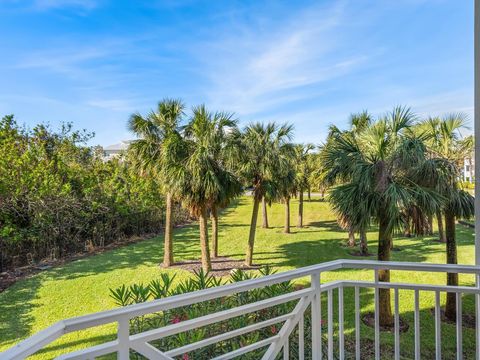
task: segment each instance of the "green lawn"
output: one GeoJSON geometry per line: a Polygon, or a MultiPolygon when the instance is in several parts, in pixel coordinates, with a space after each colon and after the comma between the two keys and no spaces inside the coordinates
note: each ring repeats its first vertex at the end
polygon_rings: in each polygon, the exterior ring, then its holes
{"type": "MultiPolygon", "coordinates": [[[[0,351],[61,319],[113,308],[114,304],[109,295],[109,288],[136,282],[148,282],[164,271],[157,266],[162,258],[162,238],[159,237],[86,258],[41,273],[31,278],[18,282],[0,295],[0,351]]],[[[314,199],[305,203],[305,229],[292,228],[292,234],[283,234],[283,206],[276,204],[269,210],[271,229],[258,229],[255,247],[255,262],[259,264],[270,264],[281,271],[341,258],[354,258],[349,254],[351,249],[344,247],[346,233],[339,229],[327,203],[314,199]]],[[[219,245],[220,254],[241,259],[245,251],[251,208],[251,199],[245,197],[238,200],[237,204],[226,210],[221,218],[219,245]]],[[[445,263],[444,246],[430,238],[415,239],[395,238],[395,246],[400,251],[394,251],[392,260],[440,263],[445,263]]],[[[51,358],[66,350],[73,350],[112,339],[114,326],[105,326],[78,333],[66,335],[40,353],[35,358],[51,358]]],[[[195,259],[200,256],[197,227],[192,225],[175,231],[174,247],[177,259],[195,259]]],[[[434,324],[430,309],[433,305],[433,294],[421,294],[422,351],[426,358],[431,358],[434,347],[434,324]]],[[[400,335],[406,358],[410,358],[413,339],[413,293],[401,291],[400,298],[402,316],[411,324],[410,331],[400,335]]],[[[473,229],[459,225],[457,229],[459,241],[459,264],[474,264],[473,229]]],[[[391,281],[403,281],[444,284],[446,275],[394,272],[391,281]]],[[[343,270],[322,275],[322,281],[345,278],[371,280],[372,272],[343,270]]],[[[444,358],[452,358],[455,351],[455,326],[442,324],[442,333],[444,340],[444,358]]],[[[345,290],[346,326],[346,336],[353,334],[353,291],[345,290]]],[[[473,329],[464,329],[464,345],[466,358],[472,356],[475,343],[473,329]]],[[[362,294],[362,311],[372,311],[373,293],[366,292],[362,294]]],[[[376,233],[368,233],[370,252],[376,253],[376,233]]],[[[464,311],[473,313],[473,298],[467,296],[464,300],[464,311]]],[[[387,348],[393,344],[393,336],[389,333],[382,333],[382,341],[387,348]]],[[[297,202],[292,201],[292,224],[296,223],[297,202]]],[[[372,339],[372,330],[362,324],[362,334],[372,339]]],[[[473,277],[461,276],[461,283],[473,284],[473,277]]],[[[190,275],[184,271],[176,271],[178,279],[190,275]]]]}

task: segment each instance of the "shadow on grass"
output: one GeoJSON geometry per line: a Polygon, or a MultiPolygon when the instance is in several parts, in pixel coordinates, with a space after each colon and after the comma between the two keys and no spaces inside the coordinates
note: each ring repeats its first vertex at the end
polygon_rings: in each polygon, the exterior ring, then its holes
{"type": "MultiPolygon", "coordinates": [[[[159,264],[163,258],[163,250],[164,236],[159,236],[120,248],[74,261],[64,266],[51,269],[47,274],[51,278],[55,278],[56,280],[78,278],[125,268],[134,268],[141,265],[155,265],[159,264]]],[[[174,230],[174,245],[175,257],[179,259],[196,259],[200,254],[199,247],[198,232],[196,224],[191,224],[174,230]]]]}
{"type": "Polygon", "coordinates": [[[37,306],[34,301],[37,297],[37,290],[41,287],[42,280],[41,276],[34,276],[34,277],[21,281],[12,285],[11,290],[0,293],[0,340],[3,345],[7,345],[12,344],[22,337],[30,333],[32,325],[34,321],[32,314],[33,309],[37,306]]]}

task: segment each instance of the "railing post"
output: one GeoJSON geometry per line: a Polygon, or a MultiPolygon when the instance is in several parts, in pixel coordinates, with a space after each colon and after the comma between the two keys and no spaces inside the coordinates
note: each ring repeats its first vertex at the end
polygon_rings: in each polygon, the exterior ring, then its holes
{"type": "Polygon", "coordinates": [[[374,337],[375,339],[374,343],[375,351],[375,359],[378,360],[380,359],[380,330],[379,311],[380,313],[379,304],[379,271],[375,268],[374,273],[375,290],[374,297],[374,302],[375,312],[374,317],[375,329],[375,333],[374,337]]]}
{"type": "Polygon", "coordinates": [[[314,292],[314,296],[311,304],[312,316],[311,327],[312,325],[312,359],[317,360],[322,359],[322,353],[321,316],[321,292],[320,277],[320,273],[316,273],[311,275],[311,286],[314,292]]]}
{"type": "Polygon", "coordinates": [[[130,348],[129,341],[129,318],[124,317],[118,320],[118,325],[117,334],[119,346],[118,351],[118,360],[129,360],[129,352],[130,348]]]}

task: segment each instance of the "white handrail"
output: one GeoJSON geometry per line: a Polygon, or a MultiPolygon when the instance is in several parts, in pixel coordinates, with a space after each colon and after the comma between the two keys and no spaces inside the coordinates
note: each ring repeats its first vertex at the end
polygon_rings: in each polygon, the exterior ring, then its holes
{"type": "MultiPolygon", "coordinates": [[[[480,266],[399,262],[387,262],[364,260],[351,260],[337,260],[271,275],[221,286],[151,301],[64,320],[60,321],[12,347],[6,351],[0,354],[0,359],[21,359],[37,351],[47,344],[67,333],[87,328],[133,318],[147,314],[185,306],[226,296],[247,291],[253,289],[293,280],[308,276],[317,275],[323,272],[344,269],[391,270],[406,271],[439,272],[474,274],[480,275],[480,266]]],[[[437,291],[447,291],[461,293],[478,293],[478,288],[466,287],[452,287],[428,285],[385,283],[378,282],[374,283],[353,281],[336,281],[321,285],[322,292],[340,286],[350,286],[388,288],[415,289],[437,291]]]]}

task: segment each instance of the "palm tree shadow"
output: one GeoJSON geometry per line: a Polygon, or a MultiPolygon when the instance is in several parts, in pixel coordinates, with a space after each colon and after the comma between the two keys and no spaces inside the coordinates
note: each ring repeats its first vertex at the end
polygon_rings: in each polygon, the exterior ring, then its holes
{"type": "Polygon", "coordinates": [[[325,231],[344,232],[344,231],[338,224],[336,220],[326,220],[322,221],[318,221],[310,222],[306,224],[308,227],[317,228],[320,230],[325,231]]]}

